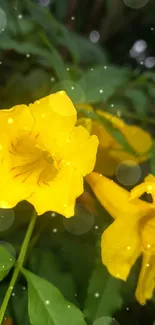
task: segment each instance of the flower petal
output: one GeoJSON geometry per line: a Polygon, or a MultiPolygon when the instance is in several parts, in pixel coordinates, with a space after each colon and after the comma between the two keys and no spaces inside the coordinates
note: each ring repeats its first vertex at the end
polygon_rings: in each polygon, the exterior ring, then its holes
{"type": "Polygon", "coordinates": [[[87,130],[81,126],[79,126],[74,128],[67,146],[64,149],[63,153],[63,157],[65,162],[73,165],[78,169],[80,173],[84,176],[89,173],[94,169],[98,144],[98,140],[96,136],[90,136],[87,130]]]}
{"type": "Polygon", "coordinates": [[[142,194],[146,193],[151,194],[154,192],[155,192],[155,184],[152,184],[151,180],[150,182],[148,181],[149,182],[144,182],[138,185],[131,190],[130,200],[132,200],[136,198],[139,198],[142,194]]]}
{"type": "Polygon", "coordinates": [[[122,129],[125,127],[125,124],[123,120],[107,112],[99,110],[97,110],[97,114],[105,118],[113,124],[114,126],[115,127],[121,130],[122,129]]]}
{"type": "Polygon", "coordinates": [[[151,149],[152,143],[152,139],[150,134],[144,130],[139,127],[132,125],[134,126],[127,126],[127,124],[125,128],[123,128],[122,132],[128,142],[137,153],[144,153],[151,149]]]}
{"type": "MultiPolygon", "coordinates": [[[[109,113],[100,111],[101,110],[97,110],[97,113],[101,116],[102,116],[111,122],[114,126],[115,127],[120,130],[125,137],[128,142],[135,151],[137,153],[145,153],[151,149],[152,143],[152,138],[150,134],[141,128],[137,126],[133,125],[128,125],[124,123],[121,119],[109,113]]],[[[142,154],[141,158],[139,155],[139,161],[143,161],[147,159],[148,158],[147,155],[143,156],[142,154]]]]}
{"type": "Polygon", "coordinates": [[[0,133],[6,132],[4,133],[7,134],[6,131],[10,131],[10,133],[9,135],[11,136],[13,132],[18,131],[30,131],[34,125],[34,119],[28,106],[24,105],[16,105],[10,109],[2,110],[0,110],[1,128],[0,133]]]}
{"type": "Polygon", "coordinates": [[[95,121],[92,121],[92,128],[91,133],[94,134],[98,137],[99,141],[99,146],[105,149],[108,149],[112,147],[115,142],[115,140],[106,130],[101,124],[95,121]]]}
{"type": "Polygon", "coordinates": [[[53,152],[59,148],[57,147],[61,147],[67,144],[67,140],[68,140],[76,122],[77,118],[77,114],[75,109],[71,101],[67,95],[63,90],[54,94],[52,94],[39,100],[34,102],[34,103],[29,105],[31,111],[34,117],[36,124],[36,130],[40,137],[44,145],[46,144],[48,151],[53,152]]]}
{"type": "Polygon", "coordinates": [[[92,120],[88,118],[81,117],[81,119],[80,117],[77,121],[77,125],[76,123],[77,126],[81,125],[82,126],[90,133],[91,133],[92,127],[92,120]]]}
{"type": "Polygon", "coordinates": [[[111,226],[109,226],[102,236],[101,249],[102,247],[102,261],[107,267],[109,272],[114,276],[123,280],[126,280],[131,268],[140,254],[141,254],[141,244],[138,229],[139,222],[139,218],[131,215],[127,217],[125,215],[124,218],[120,218],[115,220],[111,226]]]}
{"type": "Polygon", "coordinates": [[[83,176],[79,173],[78,169],[74,168],[74,166],[69,166],[65,165],[57,174],[53,181],[43,187],[37,188],[36,192],[32,194],[28,200],[35,208],[39,216],[47,211],[54,211],[63,215],[67,217],[70,217],[74,215],[74,209],[76,198],[82,194],[83,190],[83,176]]]}
{"type": "Polygon", "coordinates": [[[150,209],[150,205],[143,201],[139,200],[129,201],[130,192],[129,194],[129,192],[118,185],[113,181],[105,177],[100,174],[93,172],[92,173],[86,176],[86,180],[89,184],[97,197],[101,203],[105,208],[111,215],[114,218],[123,218],[128,215],[129,216],[135,216],[143,214],[143,215],[150,209]]]}
{"type": "MultiPolygon", "coordinates": [[[[34,119],[29,109],[26,105],[17,105],[10,109],[6,110],[0,110],[0,119],[1,123],[0,132],[0,177],[1,181],[0,184],[0,188],[9,184],[10,180],[11,158],[10,149],[14,144],[14,139],[16,140],[18,138],[24,133],[28,133],[31,132],[34,126],[34,119]]],[[[1,189],[1,194],[5,195],[4,194],[1,189]]]]}
{"type": "Polygon", "coordinates": [[[152,297],[155,286],[155,254],[152,254],[144,253],[143,258],[142,265],[140,273],[137,287],[136,292],[136,297],[138,301],[142,304],[145,304],[147,300],[151,299],[152,297]]]}
{"type": "Polygon", "coordinates": [[[19,202],[25,200],[30,196],[31,192],[30,187],[26,186],[24,185],[26,184],[22,184],[12,181],[14,180],[9,180],[11,181],[8,181],[6,186],[5,186],[1,189],[0,200],[0,208],[12,208],[16,206],[19,202]]]}

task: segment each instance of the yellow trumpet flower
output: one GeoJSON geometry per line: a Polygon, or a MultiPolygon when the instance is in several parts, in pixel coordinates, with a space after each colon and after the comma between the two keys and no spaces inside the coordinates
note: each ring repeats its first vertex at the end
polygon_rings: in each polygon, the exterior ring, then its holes
{"type": "Polygon", "coordinates": [[[83,177],[92,171],[95,164],[98,141],[97,136],[91,136],[86,129],[81,126],[75,127],[77,116],[76,111],[71,101],[64,91],[61,91],[43,98],[28,106],[24,105],[19,105],[7,110],[0,110],[0,189],[0,208],[10,208],[15,206],[19,201],[26,200],[30,202],[35,208],[38,214],[42,214],[47,211],[54,211],[69,217],[74,216],[74,209],[76,198],[83,193],[83,177]]]}
{"type": "MultiPolygon", "coordinates": [[[[150,134],[139,127],[134,125],[128,125],[119,118],[108,113],[98,110],[96,111],[99,116],[103,117],[112,123],[114,127],[120,131],[126,140],[137,155],[134,155],[124,150],[121,146],[108,132],[104,127],[104,126],[97,121],[82,117],[78,120],[78,124],[82,125],[92,134],[96,134],[99,140],[99,145],[96,162],[95,169],[96,172],[101,173],[107,176],[111,176],[115,174],[118,165],[122,162],[126,160],[135,162],[138,164],[148,159],[148,152],[151,148],[152,144],[152,139],[150,134]]],[[[92,111],[93,109],[92,107],[84,104],[77,107],[85,109],[88,111],[92,111]]]]}
{"type": "Polygon", "coordinates": [[[155,271],[155,210],[153,205],[134,197],[130,201],[130,192],[124,189],[113,181],[97,173],[93,172],[85,178],[93,190],[95,194],[101,203],[107,210],[115,220],[105,231],[102,236],[101,249],[102,247],[102,260],[108,270],[113,276],[123,280],[126,280],[132,267],[138,258],[142,253],[143,259],[141,269],[137,286],[136,293],[137,300],[142,304],[145,304],[148,299],[151,299],[155,285],[154,277],[155,271]]]}

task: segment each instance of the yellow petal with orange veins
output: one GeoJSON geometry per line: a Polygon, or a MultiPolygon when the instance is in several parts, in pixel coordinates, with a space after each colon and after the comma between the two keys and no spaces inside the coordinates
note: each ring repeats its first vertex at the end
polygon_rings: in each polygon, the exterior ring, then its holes
{"type": "MultiPolygon", "coordinates": [[[[123,280],[126,280],[131,268],[141,253],[141,246],[140,237],[138,231],[138,226],[139,218],[135,218],[131,215],[127,217],[124,214],[124,219],[120,218],[115,220],[112,225],[108,227],[105,231],[102,236],[101,248],[102,252],[102,262],[107,266],[108,270],[113,276],[123,280]]],[[[112,198],[115,200],[115,197],[112,198]]]]}
{"type": "Polygon", "coordinates": [[[35,193],[32,194],[30,198],[26,199],[33,205],[34,205],[37,212],[40,215],[48,211],[54,211],[63,215],[68,218],[74,215],[74,210],[76,198],[82,194],[83,190],[83,178],[77,169],[72,166],[65,165],[64,167],[60,169],[54,179],[46,184],[45,187],[38,187],[35,193]]]}
{"type": "Polygon", "coordinates": [[[1,152],[4,148],[3,147],[3,142],[6,143],[6,141],[10,141],[10,137],[12,139],[13,135],[15,137],[19,135],[19,132],[23,132],[30,131],[33,129],[34,125],[34,119],[29,109],[26,105],[17,105],[10,109],[4,110],[0,110],[0,119],[1,123],[0,134],[0,146],[1,152]]]}
{"type": "Polygon", "coordinates": [[[137,199],[133,202],[129,200],[130,194],[129,192],[118,185],[113,181],[105,177],[100,174],[93,172],[92,173],[86,176],[86,181],[88,182],[95,194],[98,199],[105,208],[111,215],[114,218],[123,218],[128,215],[130,217],[139,215],[144,214],[147,212],[150,206],[147,203],[137,199]]]}
{"type": "Polygon", "coordinates": [[[95,164],[98,141],[97,136],[90,136],[89,132],[81,126],[75,128],[76,120],[76,111],[69,97],[62,91],[39,100],[29,106],[21,105],[14,107],[13,109],[0,111],[0,119],[2,122],[0,133],[0,175],[1,179],[0,186],[0,207],[12,207],[22,200],[29,200],[37,210],[40,215],[49,209],[63,214],[67,217],[74,215],[74,207],[77,197],[81,195],[83,191],[83,176],[92,171],[95,164]]]}
{"type": "Polygon", "coordinates": [[[98,138],[94,135],[90,136],[87,130],[82,127],[83,126],[77,126],[79,127],[75,127],[72,133],[67,146],[64,149],[63,154],[64,162],[69,163],[75,166],[81,174],[82,175],[84,176],[91,172],[94,168],[96,159],[96,155],[98,146],[98,138]]]}
{"type": "Polygon", "coordinates": [[[32,104],[29,105],[30,109],[35,121],[35,129],[39,136],[41,142],[46,144],[48,151],[56,151],[67,143],[67,142],[76,123],[77,117],[76,109],[70,99],[64,91],[59,92],[55,93],[36,101],[32,104]]]}
{"type": "Polygon", "coordinates": [[[155,276],[155,254],[144,253],[142,263],[141,269],[137,286],[136,293],[136,297],[139,302],[144,305],[147,301],[148,299],[149,301],[152,297],[155,286],[154,278],[155,276]]]}

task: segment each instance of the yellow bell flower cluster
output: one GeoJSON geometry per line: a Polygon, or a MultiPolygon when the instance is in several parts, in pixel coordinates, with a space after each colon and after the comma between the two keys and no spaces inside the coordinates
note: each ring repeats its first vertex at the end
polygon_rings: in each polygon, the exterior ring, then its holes
{"type": "Polygon", "coordinates": [[[140,255],[142,255],[142,263],[136,293],[137,300],[142,304],[145,304],[148,299],[151,299],[155,286],[155,207],[154,203],[149,203],[137,198],[145,192],[150,193],[155,200],[155,178],[151,175],[146,178],[145,182],[139,185],[132,190],[131,193],[115,183],[115,182],[97,173],[93,172],[85,178],[92,188],[95,194],[103,206],[104,206],[114,219],[114,221],[105,231],[102,236],[101,246],[102,250],[102,260],[111,274],[119,279],[126,280],[132,267],[140,255]]]}
{"type": "MultiPolygon", "coordinates": [[[[155,286],[155,205],[138,199],[145,192],[150,193],[155,204],[155,178],[151,175],[145,178],[145,182],[135,187],[131,193],[103,175],[111,176],[115,174],[117,166],[122,162],[126,160],[134,161],[139,164],[148,158],[148,151],[151,149],[152,143],[151,135],[137,126],[125,124],[121,119],[108,113],[97,110],[98,115],[102,116],[113,124],[113,126],[122,133],[131,147],[137,154],[135,156],[125,151],[120,145],[106,130],[99,122],[86,118],[81,117],[78,122],[86,127],[90,134],[96,134],[99,140],[99,148],[97,154],[97,159],[94,172],[86,176],[86,180],[89,184],[100,202],[113,218],[114,222],[104,231],[101,242],[102,262],[113,276],[123,280],[126,280],[132,267],[140,255],[142,255],[142,264],[136,291],[136,295],[137,299],[141,304],[145,304],[148,299],[151,299],[155,286]]],[[[93,108],[87,105],[81,105],[81,108],[93,111],[93,108]]]]}
{"type": "MultiPolygon", "coordinates": [[[[106,229],[102,236],[102,260],[112,275],[123,280],[127,278],[131,268],[139,256],[143,254],[143,261],[136,292],[136,296],[140,303],[144,303],[151,298],[155,285],[154,277],[155,267],[155,205],[138,199],[144,191],[151,193],[155,203],[155,177],[149,176],[144,183],[137,187],[130,193],[103,175],[111,176],[115,174],[117,165],[124,160],[132,160],[139,163],[148,158],[148,153],[152,144],[151,136],[139,127],[127,125],[120,119],[105,112],[98,111],[96,112],[112,123],[115,128],[119,130],[136,153],[141,155],[134,156],[125,151],[120,145],[106,130],[103,125],[88,118],[80,118],[77,122],[77,113],[71,101],[63,90],[39,100],[29,106],[19,105],[7,110],[0,110],[0,180],[0,208],[13,208],[19,201],[26,200],[32,204],[39,215],[47,211],[55,211],[68,218],[74,215],[75,200],[79,198],[87,203],[87,208],[94,209],[89,192],[80,197],[84,190],[83,183],[83,177],[88,182],[97,197],[114,219],[113,223],[106,229]]],[[[86,109],[93,109],[85,105],[86,109]]]]}

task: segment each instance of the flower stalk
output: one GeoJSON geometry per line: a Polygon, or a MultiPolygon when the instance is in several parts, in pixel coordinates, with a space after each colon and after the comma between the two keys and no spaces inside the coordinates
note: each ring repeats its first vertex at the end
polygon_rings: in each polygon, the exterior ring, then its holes
{"type": "Polygon", "coordinates": [[[18,259],[17,260],[12,277],[10,283],[10,284],[5,295],[3,302],[1,306],[0,313],[0,325],[2,324],[3,320],[8,304],[9,300],[16,282],[20,271],[23,265],[27,251],[28,247],[33,231],[36,222],[37,216],[36,211],[34,211],[29,224],[24,240],[22,244],[18,259]]]}

